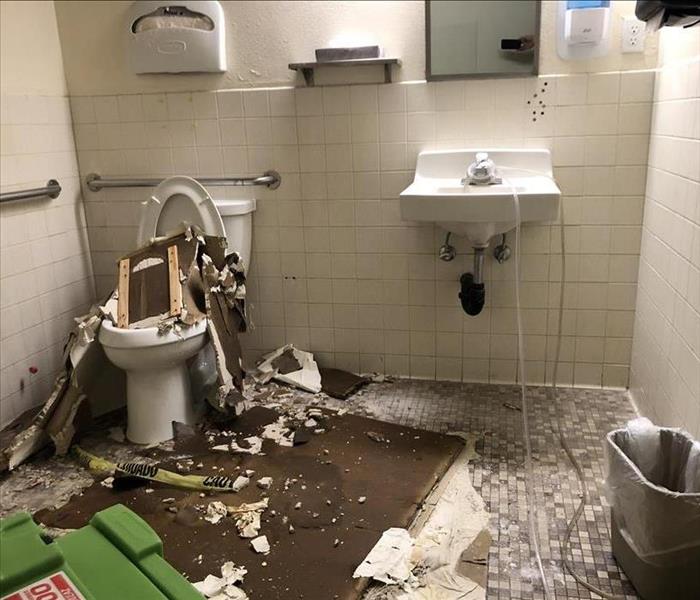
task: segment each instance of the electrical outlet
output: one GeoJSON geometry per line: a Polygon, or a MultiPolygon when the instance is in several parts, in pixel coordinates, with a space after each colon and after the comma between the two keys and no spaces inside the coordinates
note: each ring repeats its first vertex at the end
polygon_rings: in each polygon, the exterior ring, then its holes
{"type": "Polygon", "coordinates": [[[645,24],[634,17],[624,17],[622,27],[622,53],[640,53],[644,52],[645,36],[645,24]]]}

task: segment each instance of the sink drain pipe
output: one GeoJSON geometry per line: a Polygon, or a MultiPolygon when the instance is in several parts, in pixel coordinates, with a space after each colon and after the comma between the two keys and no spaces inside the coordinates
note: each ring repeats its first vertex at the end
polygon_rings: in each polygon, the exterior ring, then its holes
{"type": "Polygon", "coordinates": [[[461,289],[459,295],[463,310],[470,316],[476,316],[482,311],[485,300],[485,286],[483,280],[483,266],[486,247],[474,247],[474,264],[473,273],[463,273],[460,278],[461,289]]]}

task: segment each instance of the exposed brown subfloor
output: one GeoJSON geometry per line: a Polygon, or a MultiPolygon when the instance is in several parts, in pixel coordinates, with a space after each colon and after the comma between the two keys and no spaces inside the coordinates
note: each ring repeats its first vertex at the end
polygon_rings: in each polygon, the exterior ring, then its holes
{"type": "MultiPolygon", "coordinates": [[[[177,443],[174,455],[188,454],[195,464],[202,462],[203,468],[192,467],[192,474],[220,473],[234,475],[247,468],[256,471],[249,486],[239,493],[201,495],[156,483],[126,491],[116,491],[96,483],[58,510],[37,512],[36,519],[51,527],[72,528],[82,527],[95,512],[120,501],[143,517],[162,538],[166,559],[195,582],[210,574],[219,574],[221,564],[230,560],[249,569],[243,586],[252,599],[355,599],[360,595],[361,585],[351,575],[387,527],[408,527],[422,501],[462,449],[463,441],[446,435],[401,426],[352,415],[328,416],[323,423],[326,433],[311,436],[307,444],[291,448],[279,446],[269,440],[264,441],[263,456],[235,455],[210,451],[202,434],[177,443]],[[268,556],[255,554],[248,541],[240,538],[230,517],[215,525],[203,520],[192,507],[219,500],[229,505],[255,501],[268,494],[270,508],[263,514],[261,534],[266,535],[272,548],[268,556]],[[253,481],[267,475],[275,480],[268,493],[258,489],[253,481]],[[381,444],[367,436],[368,431],[376,432],[391,442],[381,444]],[[299,479],[285,491],[285,479],[299,479]],[[164,498],[175,498],[174,504],[163,503],[164,498]],[[176,514],[168,510],[169,505],[179,508],[176,514]],[[367,500],[361,504],[357,500],[363,495],[367,500]],[[303,503],[300,509],[293,508],[297,502],[303,503]],[[296,532],[288,532],[291,523],[296,532]]],[[[262,426],[277,419],[276,412],[256,406],[227,428],[243,437],[259,433],[262,426]]],[[[158,451],[162,467],[176,469],[172,454],[158,451]]],[[[143,451],[152,457],[154,451],[143,451]]]]}

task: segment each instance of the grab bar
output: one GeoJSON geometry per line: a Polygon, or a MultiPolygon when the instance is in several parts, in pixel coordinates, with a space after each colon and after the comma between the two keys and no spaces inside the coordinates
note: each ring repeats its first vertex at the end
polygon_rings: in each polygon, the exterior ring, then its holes
{"type": "Polygon", "coordinates": [[[0,203],[5,202],[43,197],[46,196],[52,199],[56,198],[61,194],[62,189],[58,181],[54,179],[50,179],[45,187],[14,191],[3,193],[0,194],[0,203]]]}
{"type": "MultiPolygon", "coordinates": [[[[262,176],[254,177],[195,177],[194,179],[203,185],[220,186],[266,186],[271,189],[277,189],[281,183],[281,177],[279,173],[273,170],[268,170],[262,176]]],[[[161,183],[162,179],[105,178],[96,173],[92,173],[86,176],[86,184],[90,191],[97,192],[104,188],[154,187],[161,183]]]]}

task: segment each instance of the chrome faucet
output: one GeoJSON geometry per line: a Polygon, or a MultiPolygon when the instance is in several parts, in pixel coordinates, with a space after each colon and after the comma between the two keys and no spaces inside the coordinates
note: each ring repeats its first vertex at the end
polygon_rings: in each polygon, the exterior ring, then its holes
{"type": "Polygon", "coordinates": [[[466,176],[461,181],[461,185],[484,185],[499,184],[503,181],[497,176],[495,163],[489,158],[487,152],[477,152],[474,162],[469,165],[466,176]]]}

